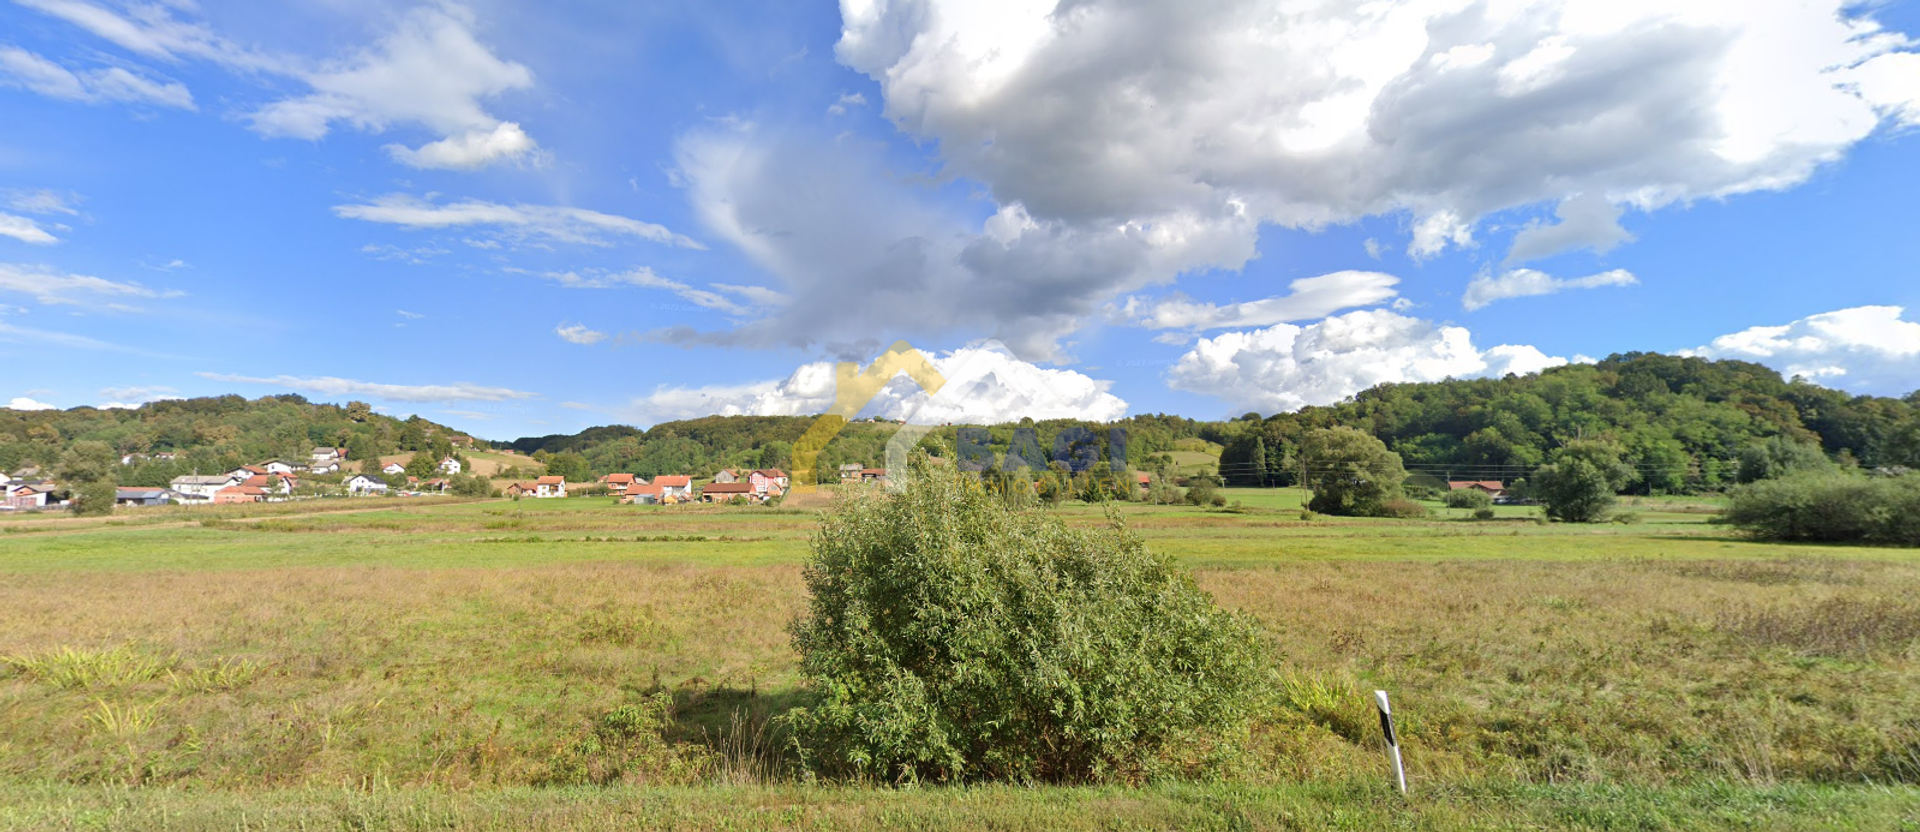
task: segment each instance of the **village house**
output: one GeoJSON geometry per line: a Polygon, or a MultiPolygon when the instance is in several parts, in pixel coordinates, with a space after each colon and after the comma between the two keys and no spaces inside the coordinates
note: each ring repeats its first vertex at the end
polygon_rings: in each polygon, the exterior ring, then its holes
{"type": "Polygon", "coordinates": [[[451,457],[446,457],[441,460],[438,465],[438,469],[442,474],[452,475],[461,473],[463,467],[460,461],[451,457]]]}
{"type": "Polygon", "coordinates": [[[344,484],[349,495],[361,496],[376,494],[385,494],[388,489],[388,484],[380,478],[362,474],[348,478],[344,484]]]}
{"type": "Polygon", "coordinates": [[[739,481],[740,477],[736,469],[729,469],[720,470],[713,478],[713,483],[734,483],[739,481]]]}
{"type": "Polygon", "coordinates": [[[863,468],[859,473],[859,481],[863,484],[879,485],[883,486],[888,484],[887,469],[881,468],[863,468]]]}
{"type": "Polygon", "coordinates": [[[347,452],[346,448],[317,447],[311,450],[310,459],[310,467],[329,463],[333,463],[337,469],[339,463],[347,462],[347,452]]]}
{"type": "Polygon", "coordinates": [[[640,483],[628,487],[620,501],[621,504],[634,504],[657,505],[674,502],[664,497],[661,485],[640,483]]]}
{"type": "Polygon", "coordinates": [[[531,496],[542,498],[567,498],[567,484],[563,476],[541,476],[534,483],[534,489],[531,496]]]}
{"type": "Polygon", "coordinates": [[[299,472],[299,468],[285,461],[275,459],[260,463],[259,467],[263,468],[266,472],[272,474],[289,475],[299,472]]]}
{"type": "Polygon", "coordinates": [[[213,501],[216,494],[222,489],[242,483],[245,478],[226,475],[185,475],[177,477],[170,481],[170,488],[180,496],[180,502],[191,503],[203,503],[213,501]]]}
{"type": "Polygon", "coordinates": [[[121,487],[116,489],[116,506],[153,506],[166,505],[172,502],[175,493],[166,488],[121,487]]]}
{"type": "Polygon", "coordinates": [[[4,494],[4,505],[13,509],[33,509],[46,507],[55,488],[53,484],[45,481],[17,481],[0,488],[0,494],[4,494]]]}
{"type": "Polygon", "coordinates": [[[253,476],[262,475],[269,473],[268,469],[264,467],[256,465],[245,465],[228,472],[228,476],[238,480],[244,480],[253,476]]]}
{"type": "Polygon", "coordinates": [[[670,498],[674,501],[688,501],[694,499],[691,477],[686,475],[662,475],[654,479],[653,484],[662,488],[662,498],[670,498]]]}
{"type": "Polygon", "coordinates": [[[1499,481],[1448,481],[1449,491],[1477,490],[1486,493],[1491,497],[1497,499],[1503,496],[1505,492],[1504,484],[1499,481]]]}
{"type": "Polygon", "coordinates": [[[313,463],[308,466],[308,472],[316,474],[330,474],[339,472],[343,466],[341,461],[337,460],[329,460],[324,462],[319,462],[313,463]]]}
{"type": "Polygon", "coordinates": [[[722,503],[738,498],[751,500],[755,498],[751,483],[737,482],[727,483],[715,482],[702,487],[699,500],[709,503],[722,503]]]}
{"type": "Polygon", "coordinates": [[[637,485],[645,485],[646,481],[630,473],[612,473],[600,478],[599,482],[607,488],[610,493],[617,495],[625,495],[629,489],[637,485]]]}
{"type": "Polygon", "coordinates": [[[789,488],[790,481],[786,473],[778,469],[759,469],[751,472],[748,476],[747,481],[751,485],[753,493],[761,499],[779,495],[789,488]]]}
{"type": "Polygon", "coordinates": [[[221,489],[214,494],[213,500],[214,504],[230,504],[260,502],[266,500],[267,494],[263,489],[257,487],[244,485],[235,485],[221,489]]]}
{"type": "Polygon", "coordinates": [[[432,478],[421,484],[421,490],[437,493],[444,493],[451,487],[451,481],[444,478],[432,478]]]}
{"type": "Polygon", "coordinates": [[[861,473],[865,469],[864,465],[853,463],[840,465],[838,469],[839,477],[842,484],[850,484],[859,482],[861,479],[861,473]]]}
{"type": "Polygon", "coordinates": [[[239,485],[260,489],[264,493],[288,496],[298,485],[298,479],[289,475],[275,473],[273,474],[259,474],[251,476],[242,481],[239,485]]]}
{"type": "Polygon", "coordinates": [[[406,469],[402,463],[396,462],[391,462],[381,468],[382,473],[392,476],[400,475],[405,473],[406,469]]]}

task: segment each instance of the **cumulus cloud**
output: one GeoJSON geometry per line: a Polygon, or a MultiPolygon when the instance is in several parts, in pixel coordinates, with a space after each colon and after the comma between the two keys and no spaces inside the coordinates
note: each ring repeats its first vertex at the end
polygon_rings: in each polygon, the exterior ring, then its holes
{"type": "Polygon", "coordinates": [[[607,333],[593,330],[582,324],[569,325],[563,324],[554,330],[558,336],[568,342],[580,345],[593,345],[605,340],[609,337],[607,333]]]}
{"type": "Polygon", "coordinates": [[[337,122],[370,132],[381,132],[397,124],[419,124],[446,137],[416,149],[396,145],[387,148],[397,161],[420,168],[474,169],[498,162],[527,158],[538,146],[516,123],[504,121],[486,112],[481,100],[533,87],[532,72],[522,64],[500,59],[474,36],[475,17],[463,6],[445,3],[416,8],[376,44],[317,69],[297,73],[314,91],[310,94],[269,104],[250,116],[255,130],[266,136],[317,140],[326,136],[337,122]]]}
{"type": "Polygon", "coordinates": [[[71,70],[41,56],[16,47],[0,46],[0,85],[22,88],[48,97],[85,103],[123,103],[146,104],[192,110],[196,108],[189,90],[177,82],[152,80],[118,66],[78,71],[71,70]]]}
{"type": "MultiPolygon", "coordinates": [[[[861,412],[862,416],[889,419],[909,419],[918,424],[962,423],[993,424],[1022,419],[1081,418],[1108,422],[1125,416],[1127,404],[1107,391],[1112,383],[1069,370],[1042,368],[1020,360],[1000,345],[986,344],[927,357],[947,382],[935,395],[929,395],[903,373],[889,382],[861,412]]],[[[641,424],[711,415],[811,415],[825,412],[835,403],[835,365],[827,362],[805,364],[784,380],[701,387],[662,387],[630,403],[625,413],[641,424]]]]}
{"type": "Polygon", "coordinates": [[[55,406],[27,397],[14,397],[9,402],[6,408],[18,411],[31,411],[52,410],[59,409],[55,406]]]}
{"type": "Polygon", "coordinates": [[[1462,300],[1465,310],[1475,311],[1497,301],[1521,297],[1547,295],[1570,290],[1630,286],[1639,284],[1637,278],[1627,270],[1617,269],[1585,277],[1562,279],[1532,269],[1520,268],[1496,275],[1484,273],[1475,277],[1469,284],[1462,300]]]}
{"type": "Polygon", "coordinates": [[[1920,388],[1920,323],[1905,319],[1903,306],[1864,306],[1813,315],[1783,325],[1754,327],[1713,339],[1708,345],[1682,353],[1704,357],[1752,361],[1769,366],[1789,376],[1800,376],[1859,393],[1902,394],[1920,388]]]}
{"type": "Polygon", "coordinates": [[[983,223],[901,188],[869,147],[798,132],[766,133],[749,124],[685,135],[678,148],[679,174],[703,223],[783,281],[793,301],[780,314],[728,332],[706,333],[677,329],[655,334],[665,342],[808,347],[826,333],[871,342],[887,333],[923,337],[960,330],[985,331],[1029,358],[1055,358],[1060,338],[1112,299],[1112,293],[1163,283],[1182,272],[1208,263],[1240,263],[1253,256],[1252,237],[1222,232],[1213,218],[1174,216],[1094,227],[1034,219],[1018,206],[1004,207],[983,223]]]}
{"type": "Polygon", "coordinates": [[[156,290],[131,282],[118,282],[97,277],[67,273],[42,265],[0,263],[0,292],[14,292],[28,296],[44,305],[67,305],[132,311],[130,302],[139,299],[163,299],[181,297],[184,293],[172,290],[156,290]]]}
{"type": "Polygon", "coordinates": [[[1639,0],[1605,3],[1334,2],[1275,5],[1252,0],[1203,4],[1109,0],[983,4],[960,0],[844,0],[839,59],[882,85],[887,115],[908,132],[940,140],[942,155],[956,171],[986,181],[1001,204],[1020,203],[1036,217],[1102,220],[1184,211],[1203,215],[1235,201],[1265,220],[1303,226],[1399,210],[1416,216],[1416,254],[1469,240],[1472,223],[1491,211],[1591,193],[1649,208],[1675,201],[1792,185],[1914,103],[1913,82],[1862,83],[1892,77],[1913,58],[1905,38],[1882,31],[1863,7],[1847,0],[1667,3],[1639,0]]]}
{"type": "Polygon", "coordinates": [[[365,396],[399,402],[439,402],[472,401],[495,402],[538,398],[538,394],[505,388],[484,386],[467,382],[435,385],[406,385],[371,382],[333,377],[299,377],[288,375],[264,377],[201,372],[197,376],[220,382],[269,386],[328,396],[365,396]]]}
{"type": "Polygon", "coordinates": [[[521,158],[536,150],[538,145],[514,122],[503,122],[490,130],[476,129],[413,149],[397,144],[389,145],[385,148],[394,159],[412,167],[463,170],[478,169],[499,161],[521,158]]]}
{"type": "Polygon", "coordinates": [[[829,106],[827,110],[828,115],[838,116],[846,114],[850,108],[865,106],[868,102],[863,94],[855,92],[841,94],[835,104],[829,106]]]}
{"type": "Polygon", "coordinates": [[[1270,413],[1334,403],[1380,383],[1424,382],[1463,377],[1530,372],[1566,363],[1565,359],[1549,357],[1530,346],[1502,345],[1483,352],[1474,347],[1469,330],[1379,310],[1360,310],[1302,326],[1282,324],[1263,329],[1227,333],[1201,340],[1176,362],[1167,379],[1172,387],[1223,399],[1234,413],[1249,410],[1270,413]]]}
{"type": "Polygon", "coordinates": [[[700,243],[670,230],[661,225],[580,208],[520,204],[510,205],[470,199],[445,204],[399,193],[385,195],[363,203],[334,205],[333,212],[343,218],[395,225],[412,229],[489,228],[513,241],[536,240],[604,246],[610,245],[609,239],[630,238],[695,249],[704,248],[700,243]]]}
{"type": "Polygon", "coordinates": [[[1557,224],[1531,222],[1516,234],[1506,259],[1507,263],[1524,262],[1578,249],[1589,249],[1601,254],[1634,238],[1618,223],[1623,210],[1597,195],[1578,195],[1563,201],[1556,207],[1557,224]]]}
{"type": "Polygon", "coordinates": [[[1296,279],[1289,284],[1290,294],[1255,301],[1223,305],[1195,302],[1180,295],[1150,303],[1139,298],[1128,298],[1121,311],[1124,316],[1152,329],[1204,329],[1266,326],[1278,323],[1317,319],[1344,309],[1374,305],[1396,298],[1398,278],[1378,272],[1342,271],[1315,277],[1296,279]]]}

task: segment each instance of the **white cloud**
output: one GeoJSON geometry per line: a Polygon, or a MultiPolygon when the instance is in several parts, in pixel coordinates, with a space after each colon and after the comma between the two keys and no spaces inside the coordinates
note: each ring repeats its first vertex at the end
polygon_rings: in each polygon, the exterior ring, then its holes
{"type": "Polygon", "coordinates": [[[1469,283],[1462,300],[1465,310],[1475,311],[1497,301],[1513,298],[1546,295],[1571,290],[1630,286],[1639,284],[1634,275],[1621,268],[1585,277],[1560,279],[1536,270],[1522,268],[1495,275],[1484,273],[1477,276],[1469,283]]]}
{"type": "Polygon", "coordinates": [[[117,66],[75,72],[41,56],[16,47],[0,46],[0,86],[18,87],[49,97],[85,103],[124,103],[147,104],[191,110],[196,108],[189,90],[177,82],[152,80],[117,66]]]}
{"type": "Polygon", "coordinates": [[[14,397],[7,403],[7,408],[18,411],[28,411],[57,410],[56,406],[38,401],[28,397],[14,397]]]}
{"type": "Polygon", "coordinates": [[[1682,353],[1712,358],[1745,360],[1767,365],[1789,376],[1797,375],[1860,393],[1903,394],[1920,388],[1920,324],[1904,319],[1904,308],[1897,306],[1863,306],[1808,316],[1784,325],[1754,327],[1714,339],[1709,345],[1682,353]]]}
{"type": "Polygon", "coordinates": [[[490,130],[476,129],[413,149],[392,143],[385,148],[394,159],[412,167],[433,169],[472,170],[484,167],[499,161],[520,159],[537,150],[537,145],[516,123],[504,122],[490,130]]]}
{"type": "Polygon", "coordinates": [[[1398,278],[1382,273],[1349,270],[1291,281],[1288,295],[1228,305],[1194,302],[1180,295],[1150,303],[1139,298],[1128,298],[1121,311],[1125,316],[1153,329],[1206,329],[1268,326],[1277,323],[1317,319],[1344,309],[1374,305],[1396,298],[1398,278]]]}
{"type": "MultiPolygon", "coordinates": [[[[585,269],[562,272],[543,272],[536,275],[567,288],[584,289],[612,289],[633,287],[669,291],[698,307],[736,316],[747,314],[751,308],[734,302],[716,292],[695,288],[688,284],[657,275],[650,269],[643,267],[620,272],[613,272],[597,269],[585,269]]],[[[719,283],[716,288],[725,287],[730,290],[753,289],[758,287],[735,287],[719,283]]],[[[741,294],[753,303],[755,292],[746,292],[741,294]]],[[[509,267],[509,272],[537,274],[509,267]]]]}
{"type": "Polygon", "coordinates": [[[58,243],[59,239],[32,219],[11,214],[0,212],[0,236],[9,237],[29,244],[48,245],[58,243]]]}
{"type": "Polygon", "coordinates": [[[396,314],[408,320],[418,320],[426,317],[424,314],[416,313],[405,310],[396,310],[396,314]]]}
{"type": "Polygon", "coordinates": [[[437,385],[403,385],[371,382],[333,377],[299,377],[288,375],[260,377],[202,372],[198,376],[219,382],[270,386],[329,396],[365,396],[401,402],[501,401],[535,399],[537,394],[504,388],[483,386],[466,382],[437,385]]]}
{"type": "Polygon", "coordinates": [[[158,3],[128,3],[124,13],[80,0],[13,0],[18,4],[67,21],[137,54],[172,62],[189,57],[208,60],[238,69],[267,70],[283,69],[283,62],[245,49],[218,35],[204,24],[180,20],[173,15],[176,10],[193,10],[192,0],[170,0],[158,3]]]}
{"type": "Polygon", "coordinates": [[[971,0],[843,0],[838,58],[882,86],[885,114],[905,131],[937,142],[949,172],[983,181],[1000,206],[1021,205],[1036,220],[1098,225],[1182,215],[1222,222],[1252,236],[1255,224],[1218,218],[1239,215],[1303,229],[1397,211],[1412,215],[1410,253],[1422,257],[1471,242],[1477,221],[1492,212],[1587,195],[1648,210],[1677,202],[1794,186],[1890,119],[1914,119],[1920,92],[1907,39],[1880,30],[1869,5],[1843,0],[1740,0],[1576,2],[1311,2],[1132,0],[982,3],[971,0]]]}
{"type": "Polygon", "coordinates": [[[1201,340],[1177,361],[1169,376],[1170,387],[1220,398],[1229,403],[1231,412],[1251,410],[1267,413],[1296,410],[1304,406],[1332,404],[1380,383],[1423,382],[1510,372],[1526,373],[1567,362],[1546,356],[1532,347],[1504,345],[1482,352],[1473,346],[1469,330],[1400,315],[1386,310],[1360,310],[1302,326],[1282,324],[1264,329],[1226,333],[1201,340]]]}
{"type": "Polygon", "coordinates": [[[399,193],[382,196],[360,204],[334,205],[333,212],[343,218],[395,225],[413,229],[491,228],[515,241],[534,239],[576,244],[609,245],[608,239],[626,237],[695,249],[705,248],[699,243],[657,224],[580,208],[521,204],[509,205],[470,199],[446,204],[399,193]]]}
{"type": "Polygon", "coordinates": [[[593,345],[605,340],[609,337],[606,333],[593,330],[582,324],[563,325],[556,328],[555,332],[559,337],[568,342],[580,345],[593,345]]]}
{"type": "Polygon", "coordinates": [[[0,192],[0,198],[4,198],[6,206],[14,210],[40,215],[62,214],[76,216],[80,213],[77,206],[80,199],[76,194],[58,192],[46,189],[30,190],[10,189],[0,192]]]}
{"type": "Polygon", "coordinates": [[[98,405],[98,409],[136,409],[146,403],[167,400],[178,400],[182,398],[174,388],[162,386],[129,386],[104,388],[99,392],[104,402],[98,405]]]}
{"type": "Polygon", "coordinates": [[[0,322],[0,342],[20,344],[33,348],[59,347],[63,348],[97,350],[140,354],[150,358],[155,357],[150,348],[138,350],[84,336],[61,332],[22,327],[0,322]]]}
{"type": "Polygon", "coordinates": [[[1633,237],[1618,222],[1623,210],[1597,195],[1577,195],[1563,201],[1555,208],[1559,223],[1548,225],[1537,221],[1531,222],[1516,234],[1506,262],[1524,262],[1582,248],[1604,253],[1623,243],[1632,241],[1633,237]]]}
{"type": "Polygon", "coordinates": [[[117,282],[97,277],[65,273],[43,265],[0,263],[0,292],[15,292],[29,296],[45,305],[71,305],[132,311],[127,301],[138,299],[163,299],[181,297],[184,293],[171,290],[154,290],[133,282],[117,282]]]}
{"type": "MultiPolygon", "coordinates": [[[[947,382],[936,396],[929,396],[904,374],[894,377],[861,412],[862,416],[890,419],[909,418],[921,424],[958,423],[993,424],[1022,419],[1079,418],[1108,422],[1125,416],[1127,404],[1107,391],[1111,383],[1068,370],[1041,368],[1021,360],[995,344],[960,349],[928,357],[947,382]]],[[[834,365],[826,361],[803,365],[785,380],[691,388],[663,386],[629,404],[624,413],[641,425],[709,415],[807,415],[823,413],[833,405],[836,391],[834,365]]]]}
{"type": "Polygon", "coordinates": [[[868,103],[863,93],[842,93],[835,104],[829,106],[827,110],[828,115],[838,116],[846,114],[850,108],[864,106],[868,103]]]}
{"type": "Polygon", "coordinates": [[[776,315],[729,332],[703,333],[683,328],[654,334],[672,343],[799,347],[820,342],[841,356],[868,354],[886,332],[922,338],[956,331],[985,332],[1029,358],[1058,358],[1058,341],[1120,292],[1167,282],[1181,272],[1207,264],[1242,263],[1253,255],[1252,236],[1218,218],[1175,215],[1089,227],[1033,218],[1017,205],[1004,207],[983,223],[901,188],[870,147],[792,131],[763,134],[750,124],[683,136],[677,172],[704,224],[782,280],[793,302],[776,315]]]}
{"type": "Polygon", "coordinates": [[[443,3],[418,7],[403,18],[397,28],[370,47],[315,70],[296,73],[315,90],[310,94],[273,103],[252,114],[253,129],[267,136],[317,140],[327,135],[335,121],[366,131],[380,133],[397,124],[419,124],[446,137],[416,149],[390,145],[389,151],[397,160],[414,167],[472,169],[498,162],[527,158],[538,146],[518,125],[492,116],[480,101],[533,86],[532,72],[523,65],[498,58],[474,37],[475,16],[462,5],[443,3]]]}

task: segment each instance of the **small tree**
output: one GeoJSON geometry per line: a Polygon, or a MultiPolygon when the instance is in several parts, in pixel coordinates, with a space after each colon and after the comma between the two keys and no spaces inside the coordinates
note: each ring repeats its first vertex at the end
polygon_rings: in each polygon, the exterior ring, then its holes
{"type": "Polygon", "coordinates": [[[1491,508],[1493,504],[1493,497],[1484,491],[1472,487],[1448,492],[1445,497],[1445,504],[1448,508],[1477,510],[1483,508],[1491,508]]]}
{"type": "Polygon", "coordinates": [[[1310,510],[1325,514],[1351,516],[1388,516],[1390,505],[1403,498],[1401,484],[1407,477],[1400,458],[1375,437],[1353,428],[1336,427],[1311,431],[1304,439],[1301,450],[1307,469],[1307,484],[1313,494],[1308,506],[1310,510]]]}
{"type": "Polygon", "coordinates": [[[793,626],[793,642],[816,700],[790,715],[807,765],[822,773],[897,781],[1068,782],[1134,780],[1176,764],[1165,753],[1178,743],[1225,737],[1243,725],[1262,682],[1264,654],[1250,620],[1221,609],[1167,558],[1152,553],[1117,521],[1105,529],[1074,529],[1047,513],[1011,509],[979,483],[915,456],[902,494],[845,494],[822,523],[803,575],[810,593],[808,613],[793,626]]]}
{"type": "Polygon", "coordinates": [[[1553,452],[1553,461],[1537,470],[1532,483],[1533,494],[1544,506],[1547,517],[1564,522],[1590,523],[1606,521],[1616,501],[1616,494],[1634,479],[1634,471],[1620,461],[1617,451],[1611,445],[1590,441],[1575,441],[1553,452]]]}

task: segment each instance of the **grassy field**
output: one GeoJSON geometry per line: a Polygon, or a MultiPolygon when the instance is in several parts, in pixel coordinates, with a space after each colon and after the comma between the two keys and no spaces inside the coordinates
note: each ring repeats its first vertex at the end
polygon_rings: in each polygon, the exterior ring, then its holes
{"type": "MultiPolygon", "coordinates": [[[[1127,505],[1119,513],[1151,546],[1191,568],[1203,588],[1261,622],[1274,660],[1273,691],[1240,754],[1211,783],[1092,789],[894,789],[804,785],[792,770],[773,717],[800,698],[784,627],[804,605],[799,570],[818,516],[804,509],[615,506],[608,498],[522,502],[391,499],[125,513],[104,519],[7,518],[0,533],[0,828],[114,828],[162,817],[169,828],[785,828],[1920,829],[1920,555],[1914,551],[1756,544],[1705,523],[1710,502],[1643,499],[1637,523],[1586,527],[1538,524],[1531,509],[1502,507],[1496,520],[1302,520],[1299,490],[1229,490],[1230,511],[1127,505]],[[1414,798],[1404,802],[1384,791],[1376,726],[1363,694],[1387,688],[1400,711],[1414,798]],[[670,701],[656,732],[609,741],[606,716],[626,705],[670,701]],[[583,747],[610,760],[582,785],[583,747]]],[[[1072,524],[1105,522],[1101,507],[1071,505],[1058,510],[1072,524]]]]}

